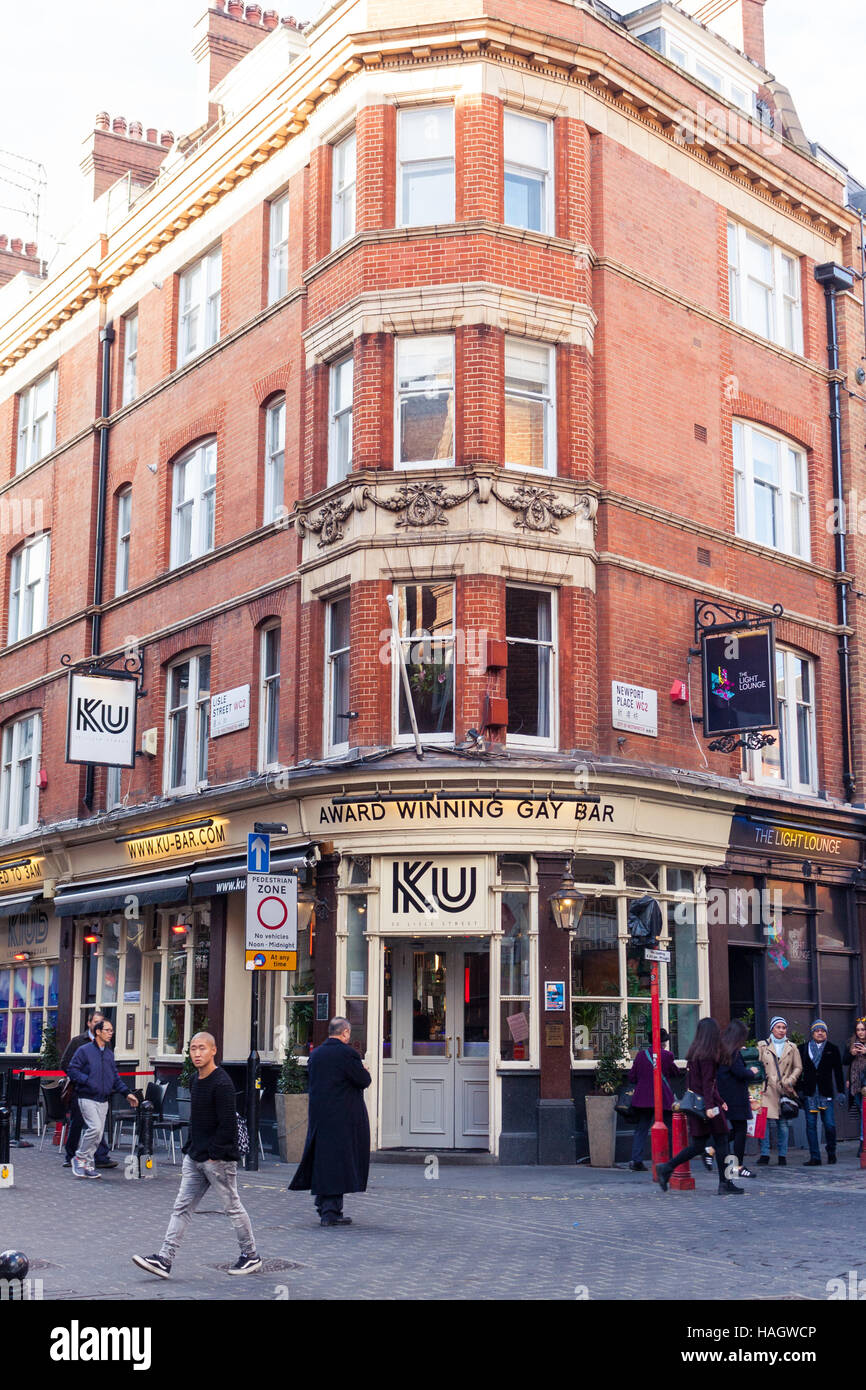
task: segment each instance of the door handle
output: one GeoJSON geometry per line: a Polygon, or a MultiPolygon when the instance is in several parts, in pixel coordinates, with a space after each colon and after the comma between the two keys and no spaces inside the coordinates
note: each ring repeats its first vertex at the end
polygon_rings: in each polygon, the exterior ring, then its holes
{"type": "Polygon", "coordinates": [[[461,1039],[458,1035],[457,1040],[457,1057],[459,1060],[462,1054],[461,1051],[461,1039]]]}
{"type": "Polygon", "coordinates": [[[450,1048],[450,1037],[446,1036],[446,1050],[445,1055],[446,1059],[450,1059],[451,1055],[450,1048]]]}

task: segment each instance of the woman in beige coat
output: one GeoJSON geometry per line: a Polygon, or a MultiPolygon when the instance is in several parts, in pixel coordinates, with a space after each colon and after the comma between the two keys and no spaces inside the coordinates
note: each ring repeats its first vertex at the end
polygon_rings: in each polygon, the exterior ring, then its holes
{"type": "Polygon", "coordinates": [[[782,1096],[795,1098],[796,1084],[802,1072],[802,1060],[798,1049],[787,1036],[787,1022],[782,1016],[775,1016],[771,1021],[770,1034],[767,1040],[758,1043],[759,1059],[765,1070],[765,1079],[762,1100],[767,1109],[767,1125],[758,1164],[767,1165],[770,1160],[771,1128],[777,1131],[778,1166],[786,1166],[789,1137],[789,1121],[781,1117],[780,1104],[782,1096]]]}

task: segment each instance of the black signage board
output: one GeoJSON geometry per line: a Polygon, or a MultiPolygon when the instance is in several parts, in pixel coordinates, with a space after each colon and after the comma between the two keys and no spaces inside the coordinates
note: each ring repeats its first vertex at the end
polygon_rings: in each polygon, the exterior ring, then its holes
{"type": "Polygon", "coordinates": [[[756,627],[736,627],[704,632],[702,640],[703,714],[705,737],[713,737],[719,734],[773,729],[777,727],[775,672],[774,623],[769,623],[756,627]]]}
{"type": "Polygon", "coordinates": [[[734,815],[731,826],[730,847],[754,851],[764,855],[786,855],[802,860],[819,860],[859,866],[862,847],[861,841],[824,828],[809,829],[806,825],[787,825],[734,815]]]}

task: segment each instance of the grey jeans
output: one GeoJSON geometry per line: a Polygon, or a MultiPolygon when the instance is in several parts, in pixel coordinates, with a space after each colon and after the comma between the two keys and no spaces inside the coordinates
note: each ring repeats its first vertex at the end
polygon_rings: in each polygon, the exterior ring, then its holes
{"type": "Polygon", "coordinates": [[[103,1133],[108,1111],[108,1102],[99,1102],[84,1098],[79,1098],[79,1106],[85,1127],[81,1136],[75,1158],[81,1161],[89,1169],[94,1168],[94,1155],[103,1133]]]}
{"type": "Polygon", "coordinates": [[[210,1160],[198,1162],[185,1155],[183,1160],[181,1184],[159,1255],[172,1262],[194,1212],[203,1196],[210,1189],[233,1224],[242,1255],[255,1254],[255,1243],[249,1217],[240,1201],[237,1189],[237,1162],[210,1160]]]}

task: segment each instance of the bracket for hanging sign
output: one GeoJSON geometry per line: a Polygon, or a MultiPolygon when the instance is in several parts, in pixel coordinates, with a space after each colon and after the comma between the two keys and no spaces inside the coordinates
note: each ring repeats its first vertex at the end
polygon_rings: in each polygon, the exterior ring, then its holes
{"type": "Polygon", "coordinates": [[[137,698],[144,698],[148,692],[143,686],[144,658],[143,651],[133,656],[119,655],[106,661],[98,658],[74,660],[67,652],[61,655],[59,664],[77,674],[117,679],[134,675],[138,683],[137,698]]]}

